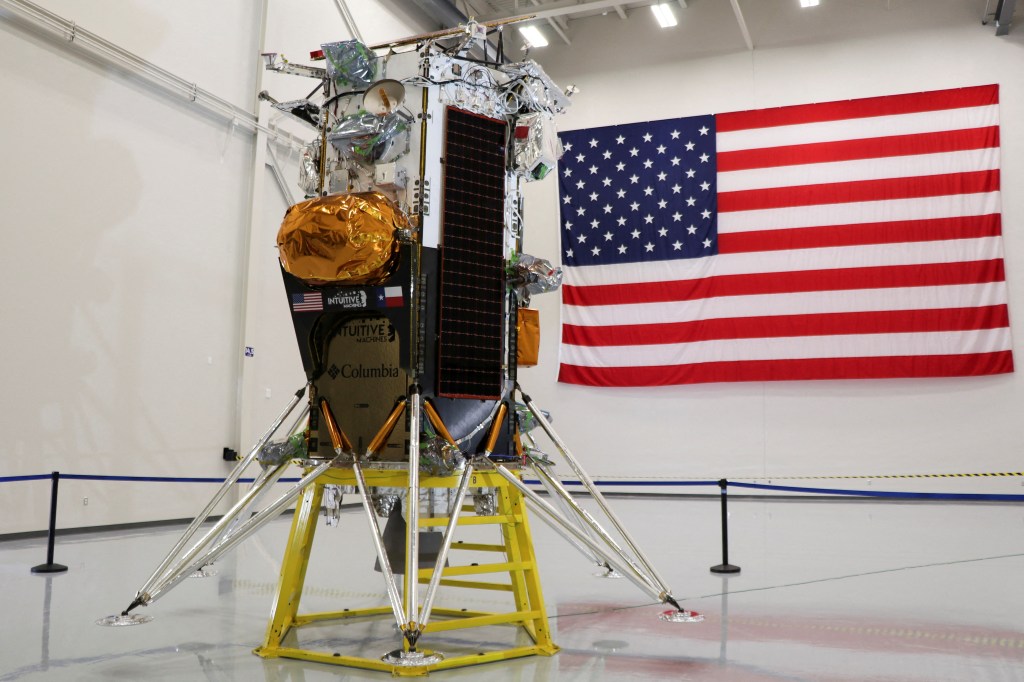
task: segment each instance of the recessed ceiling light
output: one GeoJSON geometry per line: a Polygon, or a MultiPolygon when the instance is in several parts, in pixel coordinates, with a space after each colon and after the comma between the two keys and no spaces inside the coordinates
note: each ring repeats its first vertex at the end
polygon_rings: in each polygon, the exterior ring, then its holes
{"type": "Polygon", "coordinates": [[[530,47],[540,48],[548,45],[548,41],[535,25],[527,25],[529,26],[519,27],[519,30],[525,40],[526,40],[530,47]]]}
{"type": "Polygon", "coordinates": [[[667,3],[651,5],[651,8],[661,28],[666,28],[678,25],[677,21],[671,9],[667,3]]]}
{"type": "Polygon", "coordinates": [[[800,0],[800,4],[802,8],[813,7],[819,5],[820,0],[800,0]]]}

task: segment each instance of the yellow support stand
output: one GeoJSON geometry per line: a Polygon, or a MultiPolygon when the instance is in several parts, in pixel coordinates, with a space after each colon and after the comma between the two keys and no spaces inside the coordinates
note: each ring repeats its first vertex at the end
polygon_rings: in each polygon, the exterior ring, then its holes
{"type": "MultiPolygon", "coordinates": [[[[284,645],[285,640],[297,641],[294,631],[308,624],[359,618],[392,618],[392,609],[388,606],[331,612],[302,614],[298,612],[322,497],[324,484],[355,485],[352,469],[334,468],[328,470],[306,489],[296,509],[282,565],[278,588],[264,643],[254,653],[266,658],[281,657],[387,672],[395,676],[420,676],[430,672],[534,655],[554,655],[559,649],[551,639],[524,501],[521,493],[494,471],[477,471],[472,474],[469,487],[493,489],[497,505],[494,516],[477,516],[471,504],[458,511],[458,526],[495,525],[500,527],[500,542],[495,544],[455,541],[448,556],[450,565],[419,570],[419,583],[428,584],[435,570],[442,570],[441,586],[469,590],[484,590],[510,593],[510,611],[493,613],[454,608],[433,608],[433,619],[423,629],[422,646],[443,646],[443,639],[434,636],[448,631],[487,626],[503,625],[521,628],[532,643],[524,646],[456,655],[423,665],[398,665],[376,658],[369,658],[330,651],[317,651],[284,645]],[[456,565],[459,554],[458,550],[504,554],[504,561],[456,565]],[[484,576],[507,576],[507,580],[484,580],[484,576]]],[[[366,469],[364,473],[368,487],[405,488],[408,484],[408,472],[403,469],[366,469]]],[[[459,484],[459,474],[447,477],[425,477],[420,479],[420,488],[456,488],[459,484]]],[[[446,526],[449,517],[420,517],[420,528],[446,526]]],[[[435,653],[419,647],[424,654],[435,653]]]]}

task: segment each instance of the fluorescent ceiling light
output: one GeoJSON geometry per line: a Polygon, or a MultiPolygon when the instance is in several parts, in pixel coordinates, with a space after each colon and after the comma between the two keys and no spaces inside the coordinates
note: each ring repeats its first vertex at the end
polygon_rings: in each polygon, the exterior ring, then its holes
{"type": "Polygon", "coordinates": [[[535,25],[527,25],[529,26],[519,27],[519,31],[530,46],[536,48],[543,47],[548,45],[548,41],[535,25]]]}
{"type": "Polygon", "coordinates": [[[661,28],[666,28],[678,25],[677,21],[671,9],[667,3],[651,5],[651,8],[661,28]]]}
{"type": "Polygon", "coordinates": [[[800,4],[802,8],[817,6],[819,5],[819,0],[800,0],[800,4]]]}

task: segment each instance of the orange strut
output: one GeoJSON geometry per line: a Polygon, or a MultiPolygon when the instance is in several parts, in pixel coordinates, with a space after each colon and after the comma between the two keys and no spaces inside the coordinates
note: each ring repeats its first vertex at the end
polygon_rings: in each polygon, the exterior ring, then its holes
{"type": "Polygon", "coordinates": [[[406,398],[403,398],[396,402],[390,414],[387,419],[373,439],[367,449],[367,456],[375,456],[387,441],[404,411],[406,406],[406,398]]]}
{"type": "Polygon", "coordinates": [[[332,411],[326,398],[321,398],[319,402],[321,412],[327,424],[329,435],[335,451],[351,452],[352,448],[352,444],[344,433],[339,427],[335,419],[332,411]]]}
{"type": "Polygon", "coordinates": [[[437,432],[449,443],[454,447],[458,448],[457,444],[438,414],[429,399],[424,399],[423,408],[426,413],[429,420],[437,432]]]}
{"type": "Polygon", "coordinates": [[[486,439],[485,456],[489,456],[494,450],[499,433],[500,427],[504,420],[507,410],[507,404],[501,403],[497,413],[492,423],[486,439]]]}

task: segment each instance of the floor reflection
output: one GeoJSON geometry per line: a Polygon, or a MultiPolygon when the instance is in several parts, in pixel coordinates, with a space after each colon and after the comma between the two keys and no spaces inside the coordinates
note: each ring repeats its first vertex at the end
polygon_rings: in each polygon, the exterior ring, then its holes
{"type": "MultiPolygon", "coordinates": [[[[718,553],[716,501],[615,499],[612,504],[686,607],[705,614],[703,624],[667,623],[657,618],[664,606],[651,602],[627,581],[594,577],[593,565],[538,522],[533,528],[550,622],[561,653],[438,673],[443,679],[544,680],[801,680],[852,681],[1024,680],[1024,591],[1017,586],[1024,569],[1024,537],[991,529],[1020,527],[1022,511],[1013,506],[977,505],[730,501],[731,553],[743,572],[725,577],[708,572],[718,553]]],[[[8,616],[1,631],[0,680],[266,680],[270,682],[312,682],[338,679],[383,680],[386,674],[283,659],[261,659],[251,652],[263,639],[289,521],[282,517],[217,565],[217,577],[187,581],[145,611],[155,621],[132,628],[99,628],[92,622],[123,607],[176,538],[174,529],[89,534],[59,541],[57,555],[71,570],[57,577],[29,573],[46,540],[0,541],[0,600],[8,616]]],[[[381,576],[371,571],[373,550],[358,511],[344,514],[339,528],[319,529],[307,579],[302,612],[385,605],[381,576]]],[[[400,643],[392,623],[365,628],[319,629],[308,637],[352,649],[353,655],[380,656],[400,643]]],[[[490,628],[485,633],[439,632],[429,648],[455,651],[504,638],[508,629],[490,628]]],[[[504,594],[463,592],[457,596],[472,610],[501,611],[504,594]]]]}

